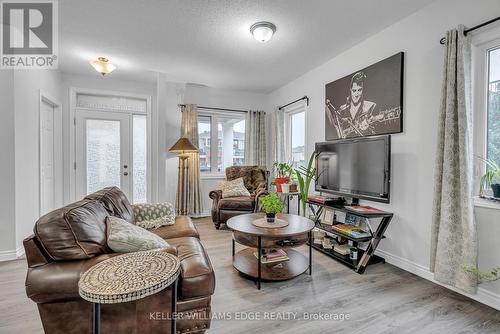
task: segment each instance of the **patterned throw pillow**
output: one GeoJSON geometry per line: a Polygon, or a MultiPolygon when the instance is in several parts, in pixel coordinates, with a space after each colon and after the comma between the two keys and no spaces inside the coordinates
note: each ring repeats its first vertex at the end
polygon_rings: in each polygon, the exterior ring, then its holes
{"type": "Polygon", "coordinates": [[[107,243],[109,248],[115,252],[122,253],[126,253],[149,250],[165,248],[169,246],[167,242],[156,234],[152,233],[141,227],[132,224],[120,218],[112,216],[106,217],[107,231],[107,243]]]}
{"type": "Polygon", "coordinates": [[[222,198],[234,197],[243,196],[250,196],[250,194],[246,187],[244,186],[244,182],[243,178],[237,178],[237,179],[230,181],[226,181],[221,184],[222,194],[222,198]]]}
{"type": "Polygon", "coordinates": [[[148,229],[152,229],[167,225],[171,225],[175,224],[175,211],[173,205],[165,202],[166,203],[149,204],[145,203],[141,204],[134,204],[133,207],[135,224],[143,228],[148,229]]]}

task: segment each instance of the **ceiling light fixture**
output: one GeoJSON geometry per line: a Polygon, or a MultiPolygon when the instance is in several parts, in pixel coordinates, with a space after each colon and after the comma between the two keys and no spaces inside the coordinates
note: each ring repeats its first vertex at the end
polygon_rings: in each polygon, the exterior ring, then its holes
{"type": "Polygon", "coordinates": [[[116,65],[112,63],[110,63],[108,59],[104,57],[99,57],[96,59],[94,59],[90,61],[90,63],[94,68],[97,72],[101,73],[103,76],[110,73],[116,69],[116,65]]]}
{"type": "Polygon", "coordinates": [[[270,40],[275,32],[276,32],[276,26],[272,23],[262,21],[264,22],[258,22],[254,24],[250,27],[250,31],[256,40],[262,43],[264,43],[270,40]]]}

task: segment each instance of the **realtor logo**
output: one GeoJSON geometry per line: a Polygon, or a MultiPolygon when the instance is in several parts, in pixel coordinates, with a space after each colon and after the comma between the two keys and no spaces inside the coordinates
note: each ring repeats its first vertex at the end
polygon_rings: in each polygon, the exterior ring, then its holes
{"type": "Polygon", "coordinates": [[[1,57],[0,68],[5,69],[53,69],[57,68],[58,38],[57,33],[57,2],[53,0],[30,1],[30,2],[15,0],[6,1],[0,1],[1,15],[1,57]]]}

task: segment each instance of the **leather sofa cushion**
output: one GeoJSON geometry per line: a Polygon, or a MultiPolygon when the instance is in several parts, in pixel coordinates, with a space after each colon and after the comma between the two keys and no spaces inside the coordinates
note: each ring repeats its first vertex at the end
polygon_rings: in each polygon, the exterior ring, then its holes
{"type": "Polygon", "coordinates": [[[133,209],[130,203],[124,193],[117,187],[108,187],[93,193],[86,196],[85,199],[91,200],[95,200],[101,202],[104,207],[110,215],[126,220],[130,223],[134,223],[134,218],[133,209]]]}
{"type": "Polygon", "coordinates": [[[209,258],[201,244],[199,239],[191,237],[182,237],[168,240],[169,244],[177,248],[177,255],[181,263],[181,273],[179,281],[179,299],[183,300],[208,296],[214,294],[215,284],[215,278],[212,266],[210,262],[209,258]]]}
{"type": "Polygon", "coordinates": [[[249,211],[253,211],[255,206],[255,197],[251,196],[241,196],[239,197],[222,198],[219,203],[219,209],[222,210],[234,210],[249,211]]]}
{"type": "Polygon", "coordinates": [[[106,240],[106,231],[105,219],[108,213],[100,202],[88,200],[82,200],[53,211],[41,217],[36,223],[34,229],[34,233],[44,250],[52,260],[74,260],[91,258],[99,254],[108,253],[109,251],[106,240]]]}
{"type": "Polygon", "coordinates": [[[192,237],[199,238],[199,234],[194,225],[190,217],[186,216],[177,216],[175,219],[175,224],[173,225],[163,226],[156,229],[149,230],[156,234],[169,242],[169,239],[173,238],[186,237],[192,237]]]}

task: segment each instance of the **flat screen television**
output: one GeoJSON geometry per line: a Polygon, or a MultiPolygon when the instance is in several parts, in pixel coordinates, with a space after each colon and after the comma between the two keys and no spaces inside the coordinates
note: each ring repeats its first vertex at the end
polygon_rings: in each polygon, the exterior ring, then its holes
{"type": "Polygon", "coordinates": [[[391,154],[390,141],[390,136],[376,136],[363,138],[316,143],[316,179],[315,188],[316,192],[328,193],[358,199],[363,199],[380,202],[389,203],[390,199],[390,158],[391,154]]]}

